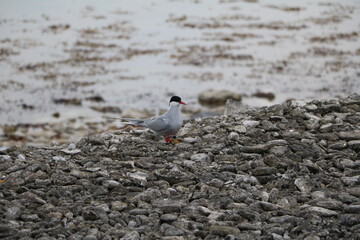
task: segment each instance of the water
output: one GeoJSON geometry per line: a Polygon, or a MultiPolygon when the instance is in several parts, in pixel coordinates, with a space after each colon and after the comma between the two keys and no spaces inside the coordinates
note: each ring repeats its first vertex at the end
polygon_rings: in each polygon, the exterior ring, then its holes
{"type": "Polygon", "coordinates": [[[238,1],[187,1],[173,0],[123,1],[35,0],[31,1],[1,0],[0,5],[0,87],[0,124],[48,122],[81,117],[98,120],[106,114],[92,110],[90,106],[116,106],[122,109],[147,109],[155,114],[166,108],[169,96],[176,94],[182,97],[194,111],[200,107],[197,101],[198,92],[212,88],[232,90],[244,94],[243,102],[252,106],[260,106],[281,103],[290,98],[302,99],[327,98],[347,95],[360,90],[360,46],[359,42],[360,6],[359,1],[261,1],[256,2],[238,1]],[[54,104],[54,99],[79,99],[82,105],[54,104]],[[276,97],[273,101],[253,96],[257,91],[274,93],[276,97]],[[85,99],[94,96],[101,96],[105,102],[96,102],[85,99]],[[55,112],[60,112],[60,118],[52,117],[55,112]]]}

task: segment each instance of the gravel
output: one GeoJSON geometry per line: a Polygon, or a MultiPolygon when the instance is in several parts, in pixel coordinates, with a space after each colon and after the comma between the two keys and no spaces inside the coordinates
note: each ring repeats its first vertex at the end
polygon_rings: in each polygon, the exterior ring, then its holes
{"type": "Polygon", "coordinates": [[[360,239],[360,120],[360,95],[352,95],[347,98],[330,100],[316,100],[308,103],[292,101],[283,104],[231,114],[228,109],[226,116],[209,117],[201,120],[189,120],[179,132],[178,139],[185,140],[177,144],[166,144],[149,131],[121,130],[83,138],[78,142],[56,147],[16,147],[0,148],[0,176],[5,182],[0,184],[0,239],[126,239],[130,240],[143,239],[360,239]]]}

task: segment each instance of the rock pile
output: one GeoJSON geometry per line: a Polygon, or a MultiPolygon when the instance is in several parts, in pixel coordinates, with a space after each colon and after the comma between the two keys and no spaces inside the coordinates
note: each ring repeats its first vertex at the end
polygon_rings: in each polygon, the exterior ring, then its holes
{"type": "Polygon", "coordinates": [[[346,99],[322,101],[298,102],[294,101],[233,115],[187,121],[179,136],[182,142],[174,145],[166,145],[151,133],[137,129],[117,131],[84,138],[80,141],[67,147],[21,148],[13,147],[0,149],[0,171],[5,183],[0,183],[0,237],[6,239],[117,239],[135,240],[140,239],[331,239],[360,239],[360,95],[353,95],[346,99]]]}

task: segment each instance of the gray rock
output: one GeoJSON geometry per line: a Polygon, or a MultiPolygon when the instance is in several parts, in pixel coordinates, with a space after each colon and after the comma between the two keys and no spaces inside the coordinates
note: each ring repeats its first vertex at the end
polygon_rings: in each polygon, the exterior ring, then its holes
{"type": "Polygon", "coordinates": [[[309,180],[309,179],[304,178],[300,177],[301,178],[296,178],[294,182],[294,183],[301,192],[305,192],[306,193],[311,191],[313,187],[312,186],[312,185],[309,180]]]}
{"type": "Polygon", "coordinates": [[[347,140],[347,141],[354,140],[360,140],[360,131],[351,131],[349,132],[339,132],[338,135],[340,139],[347,140]]]}
{"type": "Polygon", "coordinates": [[[164,213],[168,213],[177,212],[181,211],[182,208],[186,206],[186,203],[182,200],[162,199],[156,199],[151,202],[151,204],[155,207],[160,208],[164,213]]]}
{"type": "Polygon", "coordinates": [[[17,231],[16,228],[15,228],[9,224],[0,224],[0,237],[3,238],[14,236],[17,231]]]}
{"type": "Polygon", "coordinates": [[[20,207],[16,206],[13,206],[8,208],[7,207],[5,215],[7,219],[12,220],[18,219],[21,216],[22,212],[20,207]]]}
{"type": "Polygon", "coordinates": [[[141,238],[140,239],[140,234],[136,231],[132,231],[127,233],[120,239],[123,240],[140,240],[141,238]]]}
{"type": "Polygon", "coordinates": [[[176,214],[164,214],[160,216],[160,220],[167,223],[175,221],[179,218],[178,217],[176,214]]]}
{"type": "Polygon", "coordinates": [[[277,169],[273,167],[260,167],[252,170],[252,174],[255,176],[258,176],[269,175],[277,173],[277,169]]]}
{"type": "Polygon", "coordinates": [[[325,200],[320,200],[315,203],[316,206],[322,207],[327,209],[336,210],[341,210],[343,206],[343,203],[339,201],[332,199],[329,199],[325,200]]]}
{"type": "Polygon", "coordinates": [[[339,214],[335,211],[327,209],[322,207],[318,207],[314,206],[315,207],[309,207],[308,206],[307,211],[310,213],[318,215],[322,217],[329,217],[338,215],[339,214]]]}
{"type": "Polygon", "coordinates": [[[200,154],[196,154],[191,156],[191,160],[196,162],[197,161],[201,162],[205,162],[209,160],[209,158],[208,154],[202,153],[198,153],[200,154]]]}
{"type": "Polygon", "coordinates": [[[227,226],[215,225],[211,225],[210,228],[210,233],[214,235],[218,235],[219,236],[224,237],[228,235],[235,235],[235,236],[240,234],[240,230],[236,227],[227,226]]]}
{"type": "Polygon", "coordinates": [[[359,151],[360,149],[360,140],[353,140],[348,142],[348,146],[352,149],[356,151],[359,151]]]}
{"type": "Polygon", "coordinates": [[[160,231],[163,232],[165,236],[180,236],[184,235],[184,231],[173,226],[165,223],[161,225],[160,231]]]}
{"type": "Polygon", "coordinates": [[[347,192],[352,195],[356,197],[360,197],[360,186],[356,187],[355,187],[347,189],[347,192]]]}

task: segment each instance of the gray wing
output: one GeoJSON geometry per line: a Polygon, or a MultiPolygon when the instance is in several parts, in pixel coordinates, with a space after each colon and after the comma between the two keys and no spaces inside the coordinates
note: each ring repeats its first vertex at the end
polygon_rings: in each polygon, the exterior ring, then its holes
{"type": "Polygon", "coordinates": [[[163,115],[160,116],[155,118],[149,119],[145,122],[146,127],[147,127],[154,131],[155,132],[160,132],[166,130],[170,126],[169,122],[170,122],[168,117],[163,115]]]}

